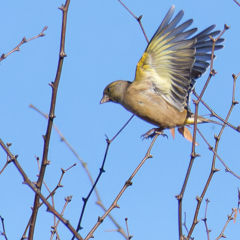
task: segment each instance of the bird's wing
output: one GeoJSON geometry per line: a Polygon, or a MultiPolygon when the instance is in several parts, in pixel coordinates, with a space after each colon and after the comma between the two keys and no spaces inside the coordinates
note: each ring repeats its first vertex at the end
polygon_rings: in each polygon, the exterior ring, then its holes
{"type": "Polygon", "coordinates": [[[211,43],[204,40],[209,40],[209,32],[216,26],[214,25],[205,30],[193,38],[188,39],[190,35],[194,34],[197,30],[196,28],[186,31],[185,30],[192,24],[193,20],[191,19],[176,27],[184,15],[183,11],[179,12],[174,19],[170,22],[175,9],[174,4],[168,12],[162,23],[152,38],[139,62],[138,62],[136,70],[135,81],[151,80],[153,85],[153,90],[167,101],[178,110],[181,111],[188,106],[188,100],[192,87],[192,78],[196,79],[197,78],[204,73],[209,65],[206,61],[209,61],[209,55],[205,53],[211,50],[211,43]]]}

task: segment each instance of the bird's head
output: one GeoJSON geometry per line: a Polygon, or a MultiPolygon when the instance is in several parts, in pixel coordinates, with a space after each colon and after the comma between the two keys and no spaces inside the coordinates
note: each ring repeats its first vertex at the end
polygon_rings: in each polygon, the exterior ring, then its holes
{"type": "Polygon", "coordinates": [[[124,95],[125,92],[127,88],[131,83],[131,82],[120,80],[110,83],[106,88],[105,88],[103,92],[103,96],[100,102],[100,104],[111,101],[111,102],[120,103],[122,102],[124,95]]]}

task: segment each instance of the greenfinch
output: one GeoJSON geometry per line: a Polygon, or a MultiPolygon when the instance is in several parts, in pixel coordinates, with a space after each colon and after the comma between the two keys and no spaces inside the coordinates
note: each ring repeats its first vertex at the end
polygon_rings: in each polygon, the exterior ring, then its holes
{"type": "MultiPolygon", "coordinates": [[[[194,124],[194,115],[190,110],[190,96],[195,84],[195,80],[205,73],[210,64],[211,56],[212,44],[209,35],[213,37],[219,34],[222,31],[213,31],[216,25],[212,25],[197,35],[190,38],[197,30],[196,28],[184,31],[192,24],[193,20],[189,20],[178,26],[177,26],[184,14],[183,10],[179,12],[170,23],[175,8],[174,4],[170,9],[148,45],[136,68],[135,78],[133,82],[120,80],[112,82],[104,89],[102,98],[100,103],[110,102],[119,103],[126,109],[142,119],[156,126],[159,131],[166,129],[173,129],[178,126],[180,132],[184,135],[184,126],[194,124]]],[[[218,45],[225,40],[220,38],[216,43],[215,50],[223,49],[223,45],[218,45]]],[[[198,116],[197,123],[214,122],[208,119],[198,116]]],[[[153,129],[143,136],[148,137],[155,129],[153,129]]]]}

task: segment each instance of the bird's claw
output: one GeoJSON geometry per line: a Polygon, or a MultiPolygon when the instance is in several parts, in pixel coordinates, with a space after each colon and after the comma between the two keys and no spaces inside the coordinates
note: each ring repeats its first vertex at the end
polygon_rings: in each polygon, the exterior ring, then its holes
{"type": "Polygon", "coordinates": [[[146,133],[141,136],[142,140],[151,138],[152,139],[156,134],[161,135],[168,138],[168,137],[165,133],[164,135],[164,131],[158,128],[154,128],[150,130],[146,133]]]}

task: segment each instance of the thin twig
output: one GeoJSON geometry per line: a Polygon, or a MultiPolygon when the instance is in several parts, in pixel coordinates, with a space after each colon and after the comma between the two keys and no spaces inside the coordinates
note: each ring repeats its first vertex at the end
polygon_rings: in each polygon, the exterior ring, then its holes
{"type": "Polygon", "coordinates": [[[138,22],[140,26],[145,38],[148,44],[149,42],[149,41],[146,34],[141,22],[142,16],[141,14],[139,17],[136,17],[127,7],[121,0],[118,0],[126,9],[138,22]]]}
{"type": "MultiPolygon", "coordinates": [[[[72,168],[72,167],[76,166],[76,163],[74,164],[68,168],[64,170],[64,169],[61,168],[62,173],[59,180],[57,185],[51,193],[50,190],[47,188],[49,192],[49,194],[46,198],[47,201],[50,197],[53,197],[56,192],[58,188],[63,187],[63,184],[62,186],[61,182],[63,178],[63,176],[65,173],[66,172],[72,168]]],[[[23,240],[27,238],[26,235],[28,229],[31,221],[32,216],[31,216],[26,227],[22,236],[21,240],[23,240]]],[[[39,208],[45,203],[43,202],[39,204],[39,208]]],[[[56,225],[55,221],[54,220],[54,225],[56,225]]],[[[54,208],[54,205],[53,206],[54,208]]]]}
{"type": "Polygon", "coordinates": [[[129,178],[125,183],[123,187],[116,198],[115,199],[112,204],[102,217],[98,217],[98,221],[97,222],[90,232],[88,234],[85,239],[86,240],[87,240],[93,237],[93,234],[109,213],[115,208],[119,208],[118,204],[118,201],[124,192],[127,188],[128,187],[132,185],[132,182],[131,182],[133,178],[144,163],[148,158],[152,158],[152,154],[151,156],[150,153],[154,143],[159,135],[159,133],[156,133],[155,137],[153,139],[147,152],[145,156],[141,162],[137,167],[129,178]]]}
{"type": "Polygon", "coordinates": [[[11,54],[16,51],[20,51],[20,46],[23,45],[23,44],[35,39],[41,37],[45,36],[44,31],[47,30],[48,27],[46,25],[41,32],[41,33],[36,36],[29,39],[25,39],[27,38],[25,36],[18,45],[12,50],[6,54],[2,54],[0,58],[0,62],[5,59],[11,54]]]}
{"type": "Polygon", "coordinates": [[[4,218],[2,218],[1,214],[0,217],[2,224],[3,231],[1,232],[0,230],[0,235],[4,236],[5,240],[9,240],[8,239],[6,235],[5,227],[4,222],[4,218]]]}
{"type": "MultiPolygon", "coordinates": [[[[57,228],[60,222],[60,220],[58,220],[56,224],[53,225],[55,226],[52,226],[53,231],[50,232],[52,233],[51,236],[50,240],[52,240],[56,232],[58,238],[60,239],[58,234],[57,233],[57,228]]],[[[69,196],[65,198],[65,203],[63,209],[61,213],[61,216],[65,215],[64,214],[64,212],[69,202],[71,202],[72,198],[72,196],[69,196]]]]}
{"type": "Polygon", "coordinates": [[[233,221],[233,217],[232,216],[234,213],[235,212],[233,208],[232,211],[231,215],[228,215],[228,219],[222,231],[218,237],[215,239],[218,240],[221,238],[226,238],[226,235],[225,237],[224,232],[227,226],[232,219],[233,221]]]}
{"type": "MultiPolygon", "coordinates": [[[[197,130],[201,136],[208,146],[209,150],[213,152],[214,154],[220,161],[225,167],[225,171],[230,173],[239,179],[240,179],[240,176],[239,176],[231,170],[221,158],[215,150],[209,143],[200,131],[198,128],[197,130]]],[[[218,136],[215,136],[215,138],[218,138],[218,136]]]]}
{"type": "Polygon", "coordinates": [[[207,222],[207,210],[209,202],[210,202],[209,199],[206,199],[206,202],[205,215],[204,219],[201,220],[205,222],[204,223],[206,228],[207,235],[207,239],[210,240],[209,232],[210,234],[211,230],[208,229],[207,222]]]}

